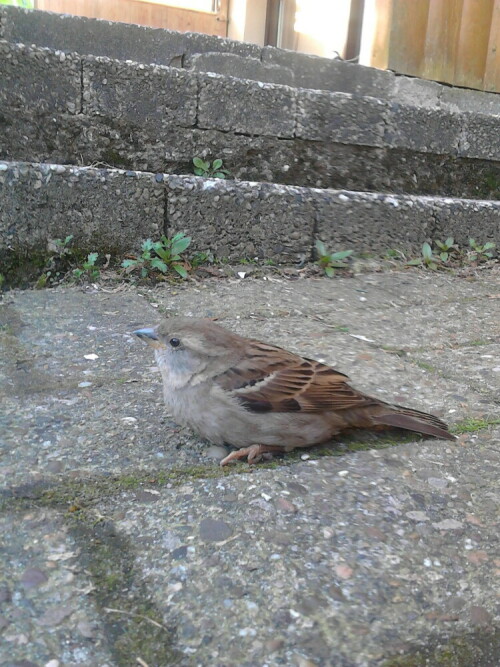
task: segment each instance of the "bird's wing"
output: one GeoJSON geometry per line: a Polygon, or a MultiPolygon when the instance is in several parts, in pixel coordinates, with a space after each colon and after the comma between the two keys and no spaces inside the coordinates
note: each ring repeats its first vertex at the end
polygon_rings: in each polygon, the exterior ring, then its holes
{"type": "Polygon", "coordinates": [[[238,362],[216,378],[217,384],[223,389],[232,393],[248,410],[256,412],[305,412],[310,413],[351,409],[379,403],[376,399],[371,398],[355,390],[347,384],[347,376],[322,363],[295,355],[280,348],[255,341],[252,341],[238,362]]]}

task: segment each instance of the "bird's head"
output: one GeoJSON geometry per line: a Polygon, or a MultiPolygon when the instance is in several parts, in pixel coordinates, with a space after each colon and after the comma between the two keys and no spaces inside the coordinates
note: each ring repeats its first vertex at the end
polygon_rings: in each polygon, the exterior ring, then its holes
{"type": "Polygon", "coordinates": [[[214,323],[208,319],[185,317],[176,317],[163,320],[160,324],[152,328],[137,329],[133,333],[154,348],[156,360],[163,376],[168,376],[171,382],[177,377],[182,378],[187,382],[191,378],[203,379],[206,372],[213,374],[224,369],[239,352],[241,345],[241,338],[214,323]]]}

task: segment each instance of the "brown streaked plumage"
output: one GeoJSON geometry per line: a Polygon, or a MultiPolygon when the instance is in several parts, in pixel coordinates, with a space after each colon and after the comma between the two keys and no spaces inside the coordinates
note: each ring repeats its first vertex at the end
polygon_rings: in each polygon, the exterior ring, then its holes
{"type": "Polygon", "coordinates": [[[222,460],[221,465],[246,456],[250,464],[256,462],[268,451],[289,451],[297,447],[309,447],[326,441],[343,431],[355,428],[385,428],[396,427],[439,438],[454,439],[444,422],[432,415],[412,409],[387,403],[356,390],[347,383],[347,376],[320,362],[298,356],[281,348],[235,334],[206,319],[192,318],[169,318],[153,329],[141,329],[134,333],[154,347],[156,359],[162,375],[165,402],[177,421],[191,427],[207,439],[217,444],[228,443],[240,449],[222,460]]]}

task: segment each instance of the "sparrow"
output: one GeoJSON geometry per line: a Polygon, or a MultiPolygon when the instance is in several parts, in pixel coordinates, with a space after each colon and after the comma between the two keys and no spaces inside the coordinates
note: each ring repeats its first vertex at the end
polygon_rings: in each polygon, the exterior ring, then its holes
{"type": "Polygon", "coordinates": [[[444,422],[431,414],[385,402],[365,394],[350,386],[346,375],[323,363],[294,354],[279,347],[235,334],[207,319],[188,317],[173,317],[162,321],[157,327],[140,329],[132,332],[152,347],[162,377],[164,401],[176,422],[188,426],[214,444],[230,444],[237,448],[220,462],[222,466],[236,460],[247,458],[249,464],[257,463],[268,452],[288,452],[296,448],[310,447],[327,441],[343,431],[360,428],[364,429],[399,428],[442,439],[455,440],[444,422]]]}

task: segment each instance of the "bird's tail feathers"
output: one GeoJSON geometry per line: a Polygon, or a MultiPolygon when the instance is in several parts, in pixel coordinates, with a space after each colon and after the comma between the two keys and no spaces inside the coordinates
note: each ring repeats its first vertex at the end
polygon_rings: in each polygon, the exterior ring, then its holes
{"type": "Polygon", "coordinates": [[[412,409],[399,406],[394,406],[394,412],[383,412],[373,417],[373,422],[376,424],[392,427],[400,428],[443,439],[454,440],[457,439],[449,432],[447,424],[433,415],[412,409]]]}

